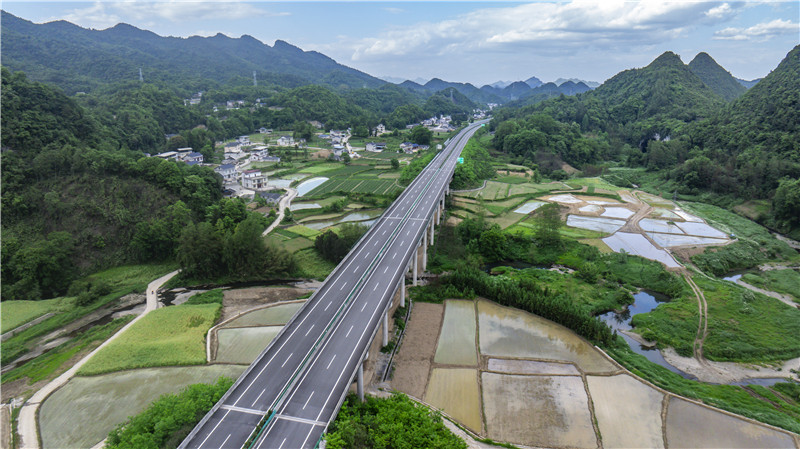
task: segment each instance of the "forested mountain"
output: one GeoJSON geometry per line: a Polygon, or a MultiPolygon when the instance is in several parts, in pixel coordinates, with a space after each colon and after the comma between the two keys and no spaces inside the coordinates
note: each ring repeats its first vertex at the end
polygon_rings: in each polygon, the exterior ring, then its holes
{"type": "MultiPolygon", "coordinates": [[[[693,144],[704,150],[700,173],[695,183],[701,187],[721,192],[731,192],[746,198],[767,198],[777,191],[773,205],[777,224],[790,228],[800,227],[800,133],[800,46],[796,46],[774,70],[748,91],[705,123],[698,124],[691,132],[693,144]]],[[[695,178],[691,165],[688,160],[675,175],[695,178]]]]}
{"type": "MultiPolygon", "coordinates": [[[[12,73],[4,68],[2,72],[2,274],[2,298],[35,299],[63,293],[73,278],[86,272],[136,259],[138,254],[147,254],[148,261],[170,256],[172,242],[187,223],[204,215],[205,209],[221,197],[221,181],[210,168],[180,164],[156,158],[143,158],[141,152],[128,149],[129,136],[120,134],[120,129],[128,129],[125,124],[107,123],[55,89],[27,79],[23,73],[12,73]]],[[[131,111],[132,116],[143,111],[131,111]]]]}
{"type": "Polygon", "coordinates": [[[524,81],[524,82],[530,86],[531,88],[535,88],[540,86],[544,84],[540,79],[535,76],[533,76],[524,81]]]}
{"type": "Polygon", "coordinates": [[[338,89],[370,87],[380,87],[385,82],[362,72],[342,65],[317,52],[305,51],[279,40],[271,47],[247,35],[234,39],[221,34],[211,37],[194,36],[189,38],[164,37],[123,23],[105,30],[88,30],[64,21],[36,24],[2,11],[2,43],[3,65],[15,71],[24,71],[35,80],[56,84],[69,94],[79,91],[87,92],[106,84],[138,79],[138,71],[141,67],[144,77],[150,82],[161,81],[171,85],[181,85],[199,90],[208,89],[208,80],[223,84],[237,78],[252,79],[253,70],[262,80],[285,84],[324,84],[338,89]]]}
{"type": "MultiPolygon", "coordinates": [[[[520,156],[518,162],[535,161],[545,173],[556,169],[558,160],[553,161],[553,155],[580,168],[591,168],[604,163],[642,166],[661,175],[661,188],[689,195],[713,195],[705,200],[730,205],[753,199],[772,199],[772,211],[761,215],[761,222],[797,236],[800,231],[800,45],[791,51],[776,69],[737,99],[727,103],[709,87],[673,53],[667,52],[642,69],[627,70],[615,76],[593,91],[570,97],[562,96],[524,107],[514,107],[519,101],[494,112],[495,147],[520,156]]],[[[704,62],[702,56],[695,66],[704,62]]]]}
{"type": "Polygon", "coordinates": [[[486,92],[469,83],[448,82],[434,77],[423,86],[427,91],[436,92],[449,88],[454,88],[471,100],[472,102],[484,104],[489,103],[501,103],[503,100],[499,97],[486,92]]]}
{"type": "Polygon", "coordinates": [[[693,60],[688,65],[691,71],[696,75],[710,88],[722,98],[729,101],[741,96],[747,89],[741,84],[727,71],[722,67],[710,56],[705,51],[697,54],[693,60]]]}
{"type": "Polygon", "coordinates": [[[743,86],[748,89],[756,85],[763,78],[759,78],[752,80],[748,81],[743,79],[735,78],[737,82],[743,86]]]}

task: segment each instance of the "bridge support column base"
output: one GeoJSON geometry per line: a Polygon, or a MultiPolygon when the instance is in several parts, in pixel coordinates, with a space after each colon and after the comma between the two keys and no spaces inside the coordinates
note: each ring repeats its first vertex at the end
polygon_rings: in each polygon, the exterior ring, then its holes
{"type": "Polygon", "coordinates": [[[405,299],[405,278],[401,276],[400,283],[401,292],[400,301],[400,307],[405,307],[406,302],[405,299]]]}
{"type": "Polygon", "coordinates": [[[389,336],[388,338],[389,333],[388,330],[388,319],[389,311],[387,308],[387,311],[383,314],[382,333],[382,346],[387,346],[389,342],[389,336]]]}
{"type": "Polygon", "coordinates": [[[361,402],[364,402],[364,385],[363,362],[361,362],[358,367],[357,376],[357,393],[359,398],[361,402]]]}
{"type": "Polygon", "coordinates": [[[412,272],[413,282],[413,286],[417,286],[418,284],[417,280],[418,270],[418,268],[419,246],[415,252],[414,251],[413,262],[412,272]]]}

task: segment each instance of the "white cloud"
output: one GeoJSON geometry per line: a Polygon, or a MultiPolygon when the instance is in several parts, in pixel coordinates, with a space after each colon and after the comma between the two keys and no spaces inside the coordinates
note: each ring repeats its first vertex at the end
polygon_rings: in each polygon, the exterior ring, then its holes
{"type": "Polygon", "coordinates": [[[747,28],[736,28],[730,27],[715,32],[713,39],[720,40],[754,40],[765,41],[779,35],[792,33],[796,34],[800,33],[800,23],[781,19],[776,19],[769,22],[760,23],[747,28]]]}
{"type": "Polygon", "coordinates": [[[169,0],[158,2],[124,1],[108,2],[97,1],[90,6],[73,10],[62,18],[78,25],[96,28],[105,28],[124,21],[137,21],[151,24],[154,19],[162,19],[173,23],[206,20],[230,20],[243,19],[251,17],[285,16],[290,14],[285,12],[275,12],[250,4],[232,0],[209,2],[201,2],[186,0],[169,0]]]}
{"type": "Polygon", "coordinates": [[[386,7],[382,9],[391,14],[400,14],[406,11],[402,9],[395,7],[386,7]]]}
{"type": "Polygon", "coordinates": [[[445,50],[472,51],[476,50],[511,51],[523,49],[560,49],[602,47],[607,50],[620,46],[641,45],[656,45],[683,35],[695,26],[728,20],[736,14],[738,9],[745,7],[744,3],[730,3],[683,1],[674,2],[648,1],[635,2],[594,0],[565,3],[545,3],[541,2],[505,7],[479,9],[452,19],[433,23],[420,23],[413,26],[393,28],[378,36],[348,43],[340,41],[337,45],[351,46],[353,60],[379,59],[396,56],[419,54],[443,54],[445,50]]]}

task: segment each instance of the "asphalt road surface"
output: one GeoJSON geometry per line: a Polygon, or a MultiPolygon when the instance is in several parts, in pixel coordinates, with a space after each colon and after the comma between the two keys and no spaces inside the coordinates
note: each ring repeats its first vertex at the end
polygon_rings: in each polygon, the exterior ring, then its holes
{"type": "Polygon", "coordinates": [[[469,137],[481,125],[477,124],[465,129],[432,161],[371,228],[282,331],[256,360],[182,444],[181,448],[241,448],[252,435],[256,439],[254,448],[291,448],[314,447],[337,410],[382,319],[428,223],[451,178],[458,157],[469,137]],[[262,418],[268,422],[256,436],[252,434],[262,418]]]}

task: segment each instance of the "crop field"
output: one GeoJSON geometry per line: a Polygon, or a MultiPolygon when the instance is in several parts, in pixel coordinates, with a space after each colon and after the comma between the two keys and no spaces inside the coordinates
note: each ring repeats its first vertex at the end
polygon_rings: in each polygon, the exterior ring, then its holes
{"type": "Polygon", "coordinates": [[[93,446],[105,438],[113,428],[131,416],[139,413],[162,394],[175,393],[188,385],[196,383],[213,383],[220,375],[236,379],[243,371],[245,366],[227,365],[212,365],[210,366],[151,368],[134,370],[89,377],[74,377],[63,387],[57,390],[44,401],[39,412],[40,434],[44,449],[84,449],[93,446]]]}
{"type": "Polygon", "coordinates": [[[390,194],[399,189],[393,180],[340,178],[336,179],[332,178],[316,188],[307,194],[308,197],[318,196],[336,192],[347,192],[377,194],[390,194]]]}
{"type": "Polygon", "coordinates": [[[318,164],[308,166],[301,169],[302,172],[317,175],[324,172],[329,171],[335,170],[341,168],[341,164],[335,163],[324,163],[318,164]]]}
{"type": "Polygon", "coordinates": [[[287,241],[282,244],[282,248],[283,248],[290,252],[294,253],[300,250],[312,247],[314,246],[314,242],[308,238],[302,237],[298,237],[287,241]]]}
{"type": "Polygon", "coordinates": [[[576,188],[580,188],[584,186],[613,191],[619,189],[619,187],[610,183],[603,179],[598,177],[593,177],[589,178],[578,178],[569,180],[567,183],[570,187],[576,188]]]}
{"type": "Polygon", "coordinates": [[[185,305],[161,308],[153,311],[136,323],[87,362],[79,371],[79,375],[94,375],[127,369],[160,366],[169,366],[201,364],[206,363],[205,343],[205,334],[215,321],[221,304],[185,305]]]}
{"type": "Polygon", "coordinates": [[[315,230],[302,225],[295,225],[286,229],[287,231],[297,235],[308,238],[314,238],[320,233],[315,230]]]}
{"type": "Polygon", "coordinates": [[[43,315],[50,312],[58,311],[64,302],[64,298],[55,298],[55,299],[31,301],[24,300],[18,301],[3,301],[0,305],[0,333],[4,333],[43,315]]]}
{"type": "Polygon", "coordinates": [[[299,273],[301,277],[319,280],[323,280],[332,272],[335,267],[335,264],[324,259],[320,256],[316,250],[311,248],[296,252],[294,255],[299,268],[299,273]]]}

